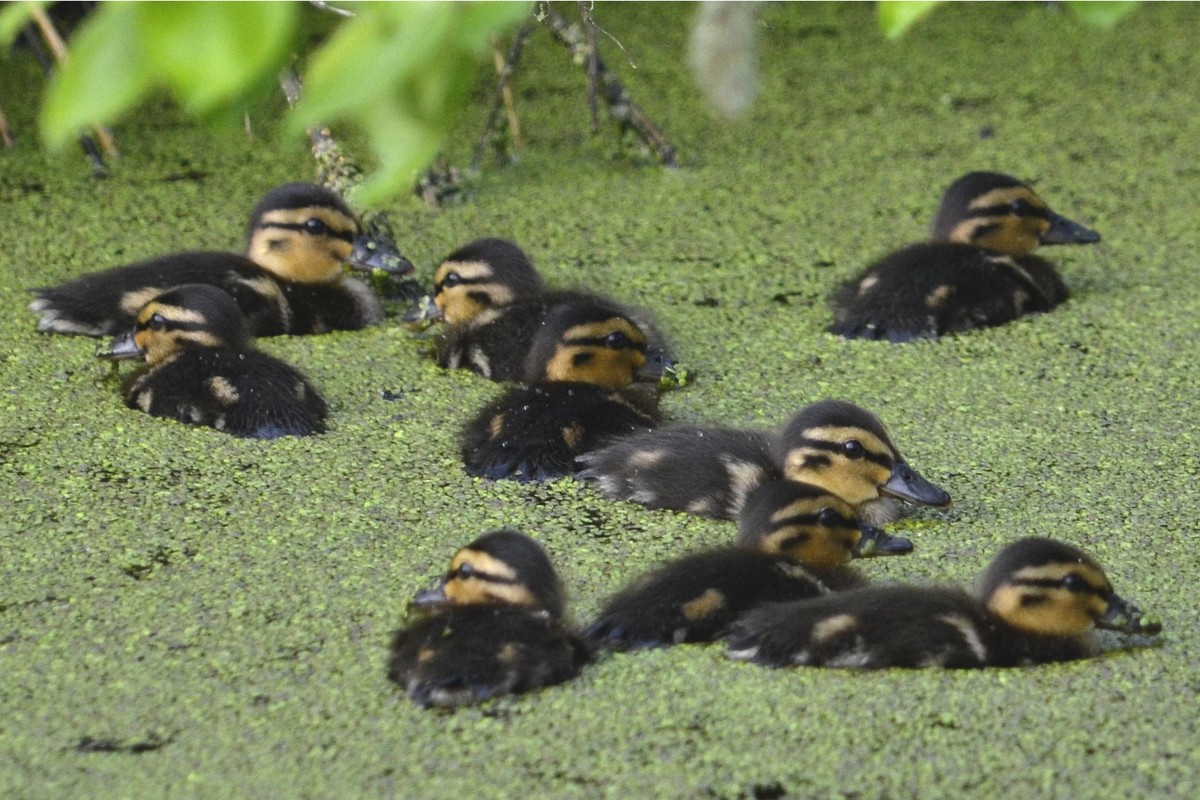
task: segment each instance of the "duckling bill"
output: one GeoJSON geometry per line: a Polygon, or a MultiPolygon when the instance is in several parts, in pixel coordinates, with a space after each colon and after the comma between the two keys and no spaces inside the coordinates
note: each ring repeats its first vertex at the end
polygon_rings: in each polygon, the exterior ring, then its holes
{"type": "Polygon", "coordinates": [[[30,308],[39,316],[38,331],[93,336],[115,335],[133,325],[139,309],[155,296],[178,285],[199,283],[217,286],[232,296],[245,316],[251,335],[314,334],[337,330],[356,330],[379,322],[385,317],[380,301],[365,284],[343,273],[343,263],[364,271],[379,269],[399,275],[414,269],[388,242],[362,234],[358,219],[337,194],[317,184],[291,183],[274,188],[257,203],[250,216],[245,254],[199,251],[175,253],[104,271],[89,273],[57,286],[38,289],[30,308]]]}
{"type": "Polygon", "coordinates": [[[174,419],[186,424],[206,426],[240,437],[271,439],[291,435],[300,436],[324,432],[327,407],[321,395],[301,373],[285,363],[253,348],[242,313],[232,298],[218,288],[201,284],[182,285],[157,296],[140,309],[135,326],[97,354],[108,359],[138,359],[146,361],[148,369],[135,375],[125,388],[126,405],[154,416],[174,419]]]}
{"type": "Polygon", "coordinates": [[[1010,176],[991,172],[973,172],[955,181],[945,192],[933,224],[932,241],[903,248],[883,258],[843,286],[832,297],[836,320],[827,330],[847,338],[883,339],[893,342],[935,338],[947,334],[1007,323],[1025,314],[1049,311],[1068,298],[1067,288],[1051,263],[1033,254],[1040,245],[1099,243],[1100,234],[1051,210],[1028,185],[1010,176]]]}
{"type": "Polygon", "coordinates": [[[1023,538],[1003,549],[981,577],[976,595],[948,588],[901,586],[866,588],[809,601],[762,606],[736,622],[729,640],[730,657],[771,666],[820,666],[870,669],[935,667],[950,668],[1012,667],[1085,658],[1099,652],[1091,631],[1102,627],[1128,634],[1155,635],[1162,627],[1115,593],[1099,564],[1076,547],[1042,537],[1023,538]]]}
{"type": "Polygon", "coordinates": [[[599,647],[623,650],[711,641],[723,635],[734,621],[759,604],[812,598],[859,583],[858,576],[845,567],[852,559],[909,553],[913,549],[910,542],[858,521],[850,505],[816,486],[776,480],[759,486],[750,493],[740,517],[737,544],[688,555],[653,570],[610,599],[583,635],[599,647]]]}
{"type": "Polygon", "coordinates": [[[428,616],[393,634],[387,674],[417,705],[447,707],[478,703],[498,695],[524,692],[572,679],[592,659],[590,650],[580,637],[563,624],[564,594],[553,566],[542,547],[520,532],[505,529],[485,534],[457,552],[446,575],[436,588],[419,592],[412,602],[428,616]]]}

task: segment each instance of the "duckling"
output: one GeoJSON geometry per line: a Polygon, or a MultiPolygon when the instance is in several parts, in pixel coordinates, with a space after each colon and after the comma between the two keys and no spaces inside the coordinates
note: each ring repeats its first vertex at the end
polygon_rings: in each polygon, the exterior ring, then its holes
{"type": "Polygon", "coordinates": [[[435,272],[432,308],[424,317],[442,321],[450,326],[438,343],[437,362],[444,367],[469,369],[492,380],[506,382],[522,380],[527,359],[534,342],[553,310],[563,305],[577,303],[608,304],[611,314],[631,317],[650,340],[648,347],[650,360],[669,362],[661,337],[644,316],[609,299],[581,291],[547,290],[527,254],[513,242],[497,238],[486,238],[471,242],[448,256],[435,272]]]}
{"type": "Polygon", "coordinates": [[[366,271],[377,268],[400,275],[414,268],[388,244],[363,236],[355,215],[336,193],[316,184],[292,183],[273,188],[253,208],[248,229],[246,255],[224,252],[191,251],[172,254],[82,276],[62,284],[33,290],[37,297],[29,307],[39,315],[38,331],[95,336],[113,335],[132,326],[140,308],[157,295],[181,284],[204,283],[220,287],[233,297],[248,321],[250,335],[313,334],[337,330],[355,330],[380,322],[384,316],[381,302],[365,284],[342,273],[343,261],[366,271]]]}
{"type": "Polygon", "coordinates": [[[135,326],[97,355],[111,359],[143,359],[149,367],[129,381],[125,391],[126,405],[155,416],[171,418],[189,424],[208,426],[235,436],[268,439],[325,432],[326,403],[307,378],[287,364],[253,348],[244,319],[235,301],[221,289],[205,284],[186,284],[157,295],[139,310],[135,326]]]}
{"type": "Polygon", "coordinates": [[[844,567],[853,558],[911,553],[912,543],[857,520],[853,507],[818,486],[787,481],[769,481],[751,491],[741,512],[736,545],[691,554],[648,573],[608,601],[596,620],[584,632],[584,637],[599,646],[622,650],[711,641],[721,636],[730,624],[753,607],[765,603],[809,598],[858,583],[859,577],[844,567]]]}
{"type": "Polygon", "coordinates": [[[637,434],[581,456],[579,478],[592,481],[606,497],[636,502],[651,508],[667,508],[715,518],[736,519],[749,492],[760,483],[781,478],[820,486],[853,506],[859,518],[878,525],[898,516],[902,507],[891,499],[912,504],[947,506],[951,501],[949,494],[920,475],[904,459],[879,418],[848,402],[827,400],[810,405],[798,412],[778,434],[757,430],[678,427],[637,434]]]}
{"type": "Polygon", "coordinates": [[[603,302],[579,301],[556,306],[549,314],[528,355],[524,371],[526,384],[512,387],[497,400],[486,405],[463,430],[461,453],[467,473],[491,479],[512,479],[525,482],[550,480],[574,472],[574,458],[610,438],[650,429],[658,420],[656,400],[633,391],[630,384],[639,380],[657,380],[662,364],[646,359],[647,339],[642,330],[629,318],[616,313],[603,302]]]}
{"type": "Polygon", "coordinates": [[[418,705],[447,707],[481,702],[496,695],[523,692],[573,679],[591,659],[591,652],[583,640],[563,624],[564,598],[558,577],[544,550],[534,540],[514,530],[503,529],[483,535],[454,555],[449,571],[438,587],[418,593],[412,603],[431,612],[427,617],[393,634],[388,674],[418,705]]]}
{"type": "Polygon", "coordinates": [[[936,338],[945,334],[1007,323],[1024,314],[1049,311],[1067,299],[1067,289],[1051,263],[1032,254],[1039,245],[1098,243],[1100,234],[1053,212],[1028,185],[1008,175],[976,171],[958,179],[945,191],[933,225],[931,242],[909,246],[884,257],[834,293],[835,321],[827,330],[847,338],[885,339],[894,342],[936,338]]]}
{"type": "Polygon", "coordinates": [[[902,586],[866,588],[807,601],[773,604],[756,609],[735,623],[729,641],[729,656],[775,667],[801,665],[873,669],[891,667],[933,667],[956,668],[1007,667],[1080,659],[1098,652],[1091,630],[1094,626],[1134,634],[1157,634],[1162,626],[1116,595],[1101,567],[1080,549],[1048,538],[1028,537],[1006,546],[981,577],[975,597],[957,589],[902,586]]]}

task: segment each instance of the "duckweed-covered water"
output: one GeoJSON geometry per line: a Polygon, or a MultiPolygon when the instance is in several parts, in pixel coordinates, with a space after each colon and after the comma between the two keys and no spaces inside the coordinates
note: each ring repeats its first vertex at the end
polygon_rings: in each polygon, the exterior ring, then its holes
{"type": "MultiPolygon", "coordinates": [[[[124,158],[108,180],[94,181],[77,152],[49,158],[35,148],[32,115],[42,76],[26,53],[0,63],[0,100],[20,141],[0,154],[0,332],[0,709],[0,796],[13,798],[232,797],[676,797],[680,798],[1193,797],[1197,795],[1197,481],[1196,341],[1200,336],[1196,186],[1200,178],[1199,13],[1193,5],[1145,5],[1109,33],[1083,27],[1061,7],[1040,4],[943,7],[897,44],[879,37],[871,5],[765,6],[760,27],[762,96],[741,122],[712,117],[680,64],[692,7],[600,6],[605,56],[679,150],[681,170],[631,165],[610,134],[590,136],[583,75],[542,31],[531,42],[514,87],[527,147],[515,167],[488,167],[467,204],[436,212],[405,196],[392,204],[404,250],[426,277],[441,256],[477,235],[511,236],[527,248],[552,284],[592,287],[652,307],[697,380],[664,400],[665,414],[680,422],[774,425],[814,398],[845,397],[879,413],[915,467],[954,493],[953,509],[922,513],[893,527],[917,545],[912,556],[864,566],[877,579],[967,583],[1006,541],[1032,533],[1060,537],[1095,554],[1121,593],[1164,620],[1160,646],[1069,665],[975,673],[771,671],[728,661],[719,645],[608,657],[569,685],[448,714],[419,710],[383,679],[386,646],[410,596],[443,570],[454,549],[489,528],[510,524],[536,536],[556,558],[580,621],[638,571],[686,549],[728,541],[731,525],[609,502],[569,480],[538,486],[481,483],[461,473],[454,439],[462,422],[500,388],[470,375],[440,372],[395,322],[364,332],[265,340],[263,348],[300,366],[324,392],[332,408],[329,434],[304,440],[245,441],[128,411],[92,340],[36,335],[25,289],[177,248],[237,248],[248,209],[270,185],[313,175],[305,142],[276,136],[282,101],[252,116],[254,136],[197,129],[159,100],[116,127],[124,158]],[[923,237],[943,186],[975,168],[1009,172],[1030,181],[1054,208],[1101,231],[1101,245],[1050,250],[1074,296],[1053,314],[936,343],[896,347],[827,336],[827,292],[885,250],[923,237]]],[[[491,90],[481,81],[473,110],[446,148],[451,161],[466,162],[491,90]]]]}

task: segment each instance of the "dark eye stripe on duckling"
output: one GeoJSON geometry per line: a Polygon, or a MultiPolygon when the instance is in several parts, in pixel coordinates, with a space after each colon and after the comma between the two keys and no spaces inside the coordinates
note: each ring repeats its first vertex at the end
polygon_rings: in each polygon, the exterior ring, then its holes
{"type": "Polygon", "coordinates": [[[256,229],[278,229],[308,233],[312,235],[325,236],[342,240],[351,243],[358,231],[358,225],[356,221],[331,209],[315,207],[271,211],[264,215],[256,225],[256,229]]]}
{"type": "Polygon", "coordinates": [[[861,457],[890,470],[898,456],[894,449],[875,435],[865,430],[842,427],[820,427],[804,430],[792,451],[805,453],[805,466],[824,466],[832,463],[832,459],[823,453],[835,453],[850,458],[844,447],[850,439],[859,442],[862,446],[861,457]]]}
{"type": "Polygon", "coordinates": [[[646,343],[637,333],[635,328],[619,318],[572,327],[563,338],[563,345],[577,347],[594,347],[612,349],[631,349],[644,353],[648,350],[646,343]]]}

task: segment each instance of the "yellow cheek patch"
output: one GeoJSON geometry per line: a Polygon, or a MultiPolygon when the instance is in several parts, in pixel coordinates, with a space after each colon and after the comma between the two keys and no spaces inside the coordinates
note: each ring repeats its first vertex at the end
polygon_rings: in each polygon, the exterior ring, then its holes
{"type": "Polygon", "coordinates": [[[353,247],[351,242],[338,236],[350,237],[358,232],[357,221],[332,209],[315,206],[306,208],[277,210],[265,214],[252,234],[248,250],[248,257],[275,275],[285,280],[303,283],[329,283],[342,275],[341,265],[351,254],[353,247]],[[301,230],[273,226],[301,226],[311,218],[321,219],[334,235],[314,235],[301,230]]]}

